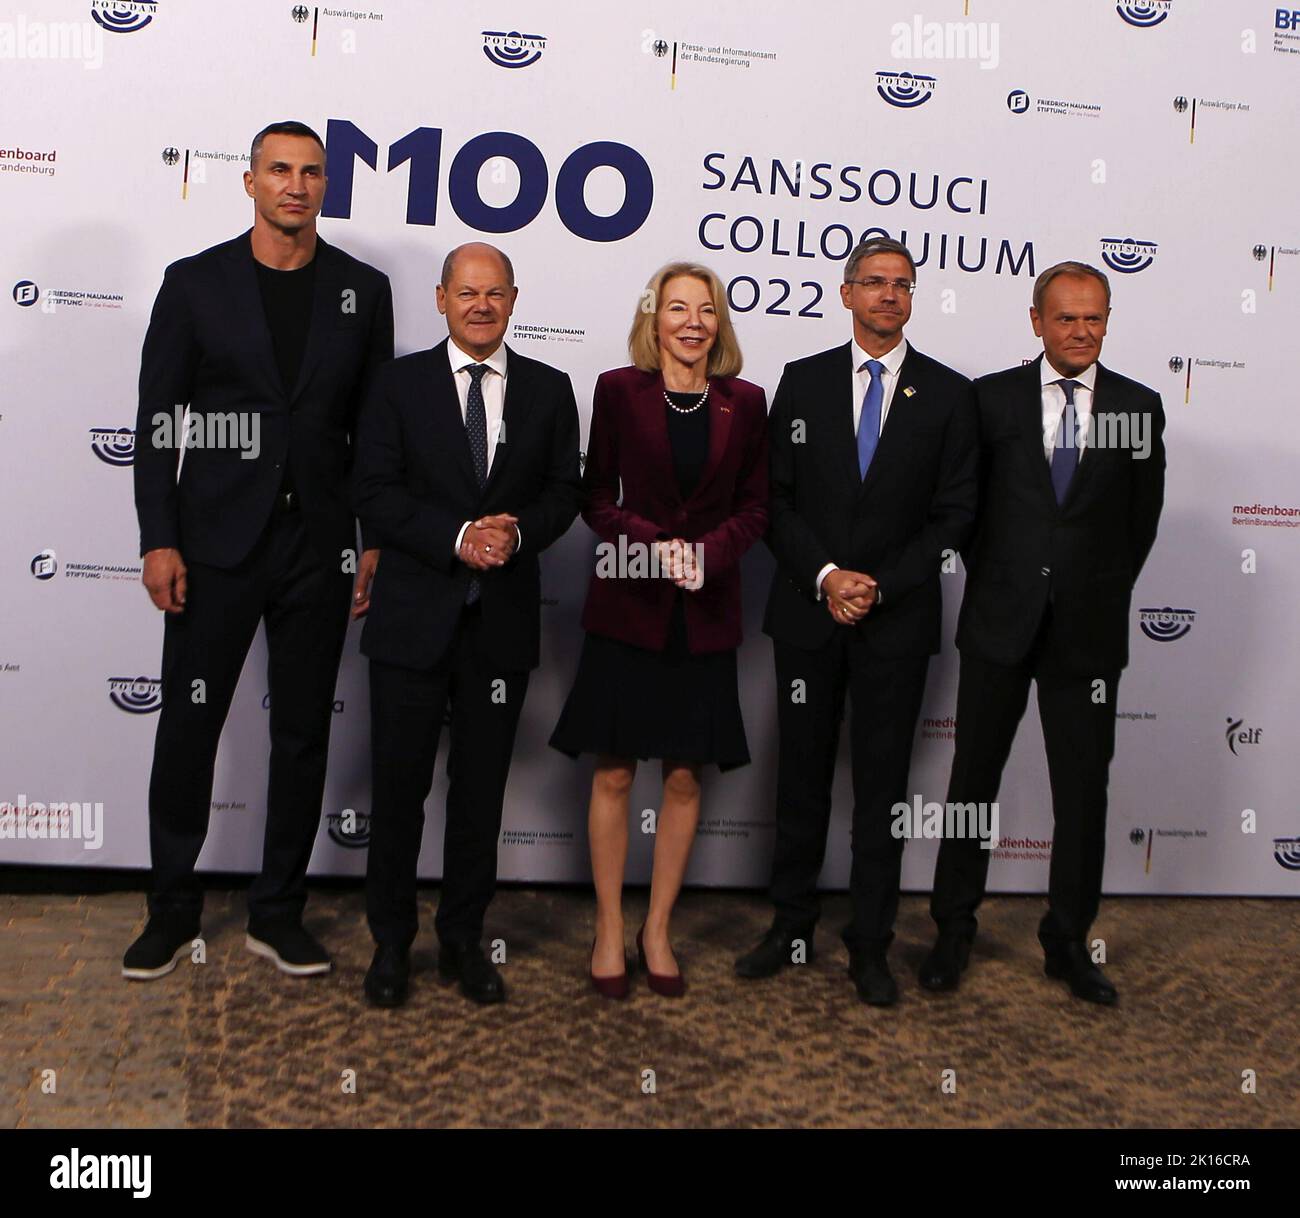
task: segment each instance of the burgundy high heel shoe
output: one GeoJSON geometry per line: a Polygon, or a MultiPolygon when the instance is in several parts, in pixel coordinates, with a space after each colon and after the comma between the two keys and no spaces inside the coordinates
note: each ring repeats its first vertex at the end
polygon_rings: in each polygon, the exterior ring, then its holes
{"type": "Polygon", "coordinates": [[[649,970],[644,950],[643,941],[644,923],[636,937],[639,967],[645,972],[650,989],[661,996],[674,998],[683,996],[686,988],[684,977],[680,972],[675,975],[657,974],[649,970]]]}
{"type": "MultiPolygon", "coordinates": [[[[630,988],[629,979],[625,961],[625,968],[622,974],[612,976],[598,977],[589,965],[589,974],[592,985],[596,992],[603,997],[615,999],[624,999],[628,996],[630,988]]],[[[593,961],[596,940],[593,936],[592,953],[593,961]]]]}

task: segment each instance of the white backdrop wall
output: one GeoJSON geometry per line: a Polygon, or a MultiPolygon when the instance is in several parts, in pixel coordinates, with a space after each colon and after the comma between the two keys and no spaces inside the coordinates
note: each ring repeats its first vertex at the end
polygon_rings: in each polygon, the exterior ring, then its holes
{"type": "MultiPolygon", "coordinates": [[[[971,376],[1017,363],[1038,351],[1026,316],[1034,273],[1065,257],[1113,266],[1114,311],[1103,362],[1162,391],[1168,416],[1168,496],[1159,538],[1133,599],[1132,662],[1119,687],[1106,886],[1112,892],[1295,894],[1300,883],[1295,605],[1300,597],[1294,352],[1300,308],[1300,106],[1300,16],[1269,2],[1113,4],[1110,0],[821,0],[814,6],[726,0],[688,10],[624,3],[449,4],[394,0],[352,8],[246,0],[48,0],[40,5],[0,3],[0,252],[1,470],[6,493],[0,548],[0,806],[0,862],[147,866],[146,798],[163,624],[141,588],[130,461],[140,343],[164,266],[248,228],[252,211],[240,182],[250,136],[268,121],[296,117],[329,134],[330,191],[320,232],[393,278],[399,355],[444,337],[432,292],[445,251],[468,238],[495,241],[513,256],[521,292],[508,342],[571,373],[586,427],[595,375],[626,362],[625,335],[644,280],[668,258],[701,258],[729,282],[749,378],[773,392],[785,361],[847,340],[850,324],[836,294],[846,247],[872,229],[907,240],[921,265],[909,340],[971,376]],[[103,843],[18,837],[25,801],[103,803],[103,843]]],[[[504,879],[585,880],[588,771],[545,745],[575,668],[593,537],[580,521],[544,558],[544,663],[529,687],[509,789],[499,864],[504,879]]],[[[753,765],[709,778],[689,881],[727,886],[765,883],[773,835],[776,719],[770,642],[757,629],[773,560],[761,546],[746,559],[746,633],[740,672],[753,765]]],[[[244,672],[222,743],[203,869],[255,870],[260,857],[267,763],[265,652],[260,638],[244,672]]],[[[342,666],[315,874],[361,874],[369,803],[367,678],[353,626],[342,666]]],[[[1031,709],[1006,772],[992,887],[1042,891],[1052,830],[1041,737],[1031,709]]],[[[951,760],[957,667],[951,639],[963,576],[945,576],[946,648],[933,664],[912,767],[912,791],[941,801],[951,760]]],[[[850,796],[844,747],[823,883],[847,884],[850,796]]],[[[445,773],[439,764],[420,873],[439,876],[445,773]]],[[[928,889],[936,844],[916,841],[907,849],[904,884],[928,889]]],[[[633,809],[657,805],[658,765],[638,776],[633,809]]],[[[634,832],[629,875],[647,876],[653,838],[634,832]]]]}

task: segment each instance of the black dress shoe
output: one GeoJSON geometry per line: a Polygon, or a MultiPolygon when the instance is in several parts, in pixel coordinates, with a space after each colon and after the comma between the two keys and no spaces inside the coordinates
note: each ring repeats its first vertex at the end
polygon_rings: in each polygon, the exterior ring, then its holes
{"type": "Polygon", "coordinates": [[[245,941],[248,950],[273,962],[280,971],[292,976],[312,976],[327,973],[331,970],[331,959],[325,948],[299,922],[288,921],[279,923],[259,924],[250,923],[245,941]]]}
{"type": "Polygon", "coordinates": [[[1062,946],[1046,949],[1045,972],[1047,976],[1067,981],[1073,994],[1080,999],[1102,1005],[1113,1005],[1117,1002],[1118,994],[1116,989],[1100,969],[1092,961],[1084,945],[1080,943],[1068,943],[1062,946]]]}
{"type": "Polygon", "coordinates": [[[955,990],[958,986],[961,974],[966,968],[969,960],[971,941],[963,935],[951,932],[941,931],[931,951],[921,966],[918,977],[921,986],[930,991],[938,992],[955,990]]]}
{"type": "Polygon", "coordinates": [[[457,980],[462,994],[481,1005],[503,1002],[506,996],[504,982],[499,972],[488,959],[478,943],[460,945],[444,944],[441,948],[438,967],[440,975],[446,980],[457,980]]]}
{"type": "Polygon", "coordinates": [[[372,1005],[390,1008],[401,1006],[407,999],[410,968],[409,952],[406,948],[382,944],[377,946],[369,969],[364,980],[364,992],[372,1005]]]}
{"type": "Polygon", "coordinates": [[[771,977],[785,967],[794,963],[795,940],[803,940],[806,962],[811,962],[814,957],[812,931],[800,931],[773,925],[755,947],[735,961],[735,971],[741,978],[756,979],[771,977]]]}
{"type": "Polygon", "coordinates": [[[883,952],[850,952],[849,973],[863,1002],[875,1006],[890,1006],[898,1001],[898,989],[883,952]]]}

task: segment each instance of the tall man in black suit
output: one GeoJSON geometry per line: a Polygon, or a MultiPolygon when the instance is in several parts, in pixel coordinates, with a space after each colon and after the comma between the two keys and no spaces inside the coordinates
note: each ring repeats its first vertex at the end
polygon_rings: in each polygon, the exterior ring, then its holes
{"type": "Polygon", "coordinates": [[[941,619],[940,565],[965,542],[976,508],[976,426],[969,381],[909,345],[903,335],[915,286],[915,264],[905,246],[889,239],[870,239],[857,246],[846,262],[842,301],[854,318],[851,342],[786,365],[770,414],[771,454],[770,544],[777,561],[763,628],[773,639],[778,695],[779,748],[775,845],[771,885],[775,922],[760,944],[735,964],[739,975],[757,979],[811,955],[813,929],[820,912],[817,884],[825,849],[838,740],[846,693],[850,694],[854,805],[852,831],[851,921],[844,931],[852,978],[863,1001],[880,1006],[896,1002],[898,989],[885,960],[898,906],[903,840],[892,833],[892,805],[905,799],[911,752],[930,656],[939,650],[941,619]]]}
{"type": "Polygon", "coordinates": [[[410,946],[417,932],[417,862],[443,716],[451,705],[442,895],[436,919],[440,974],[480,1004],[504,1000],[504,982],[480,946],[484,915],[495,888],[498,836],[515,734],[531,671],[540,664],[540,554],[568,529],[579,509],[579,422],[569,376],[506,347],[503,340],[517,295],[511,261],[492,246],[469,243],[446,256],[436,303],[447,319],[449,338],[431,349],[405,356],[382,369],[363,413],[353,485],[358,515],[385,550],[361,647],[370,659],[373,789],[367,881],[367,917],[377,948],[363,988],[374,1005],[395,1006],[406,1000],[410,946]]]}
{"type": "Polygon", "coordinates": [[[347,492],[351,432],[367,379],[394,352],[391,292],[387,276],[319,239],[315,225],[325,192],[325,151],[317,134],[299,122],[268,126],[254,138],[244,185],[255,206],[252,231],[168,266],[151,318],[142,351],[134,476],[145,586],[165,618],[160,715],[149,792],[152,887],[147,928],[125,954],[123,974],[146,980],[170,972],[198,932],[203,897],[193,871],[206,836],[219,739],[248,649],[261,620],[267,631],[271,753],[262,871],[249,890],[248,947],[295,976],[329,971],[329,954],[302,926],[306,871],[320,818],[335,682],[352,593],[356,612],[365,611],[377,553],[370,549],[357,561],[356,527],[347,492]]]}
{"type": "MultiPolygon", "coordinates": [[[[1054,830],[1047,912],[1038,929],[1049,976],[1066,980],[1077,997],[1106,1005],[1116,1002],[1116,989],[1092,962],[1084,941],[1098,910],[1104,857],[1108,772],[1114,748],[1117,683],[1128,658],[1130,594],[1155,539],[1164,498],[1164,417],[1159,394],[1098,364],[1110,308],[1110,285],[1101,270],[1069,261],[1044,270],[1035,283],[1030,319],[1045,352],[1032,363],[978,379],[975,387],[981,431],[981,506],[967,564],[968,574],[957,637],[961,657],[955,750],[948,796],[950,803],[996,801],[1002,774],[1032,683],[1036,682],[1052,795],[1054,830]]],[[[945,838],[938,857],[930,911],[939,928],[937,943],[921,968],[920,983],[932,990],[954,989],[967,962],[990,857],[977,841],[945,838]]]]}

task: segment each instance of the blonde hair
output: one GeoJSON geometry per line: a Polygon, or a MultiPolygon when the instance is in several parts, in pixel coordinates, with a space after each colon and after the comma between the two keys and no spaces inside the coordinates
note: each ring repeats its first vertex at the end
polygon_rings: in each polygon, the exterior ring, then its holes
{"type": "Polygon", "coordinates": [[[656,329],[657,314],[664,286],[670,279],[683,276],[697,279],[708,286],[718,325],[715,342],[709,353],[707,371],[708,375],[732,377],[739,374],[744,363],[738,340],[729,315],[726,290],[716,274],[704,265],[683,261],[676,261],[663,266],[650,279],[639,300],[628,338],[628,348],[633,365],[644,371],[660,371],[661,365],[656,329]]]}

